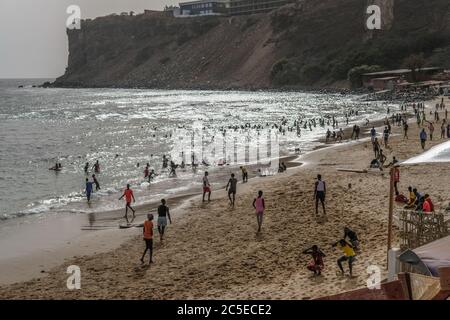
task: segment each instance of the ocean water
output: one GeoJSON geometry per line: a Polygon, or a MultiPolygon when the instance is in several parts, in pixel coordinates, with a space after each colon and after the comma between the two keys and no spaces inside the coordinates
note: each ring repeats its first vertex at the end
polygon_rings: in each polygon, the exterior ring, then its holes
{"type": "MultiPolygon", "coordinates": [[[[195,123],[199,123],[210,132],[220,135],[224,128],[242,135],[249,134],[249,130],[239,128],[235,131],[229,126],[259,125],[266,130],[278,131],[273,126],[285,120],[288,127],[297,119],[312,119],[336,117],[341,127],[345,126],[344,113],[353,110],[359,110],[358,115],[351,116],[349,125],[383,117],[388,106],[394,111],[398,106],[381,101],[365,102],[358,95],[322,94],[290,92],[187,91],[106,89],[55,89],[33,88],[31,84],[40,84],[45,80],[0,80],[0,219],[4,220],[32,214],[58,214],[99,212],[123,207],[123,201],[117,201],[125,185],[129,182],[135,190],[137,205],[174,194],[193,191],[200,192],[202,175],[206,169],[212,172],[212,188],[225,185],[227,176],[239,167],[213,166],[206,168],[200,165],[197,171],[179,170],[176,178],[169,177],[167,170],[162,170],[162,154],[181,154],[174,132],[181,128],[188,129],[195,123]],[[94,194],[92,204],[88,206],[83,195],[85,175],[83,168],[86,161],[92,166],[96,159],[100,161],[101,171],[97,176],[103,188],[94,194]],[[144,163],[149,163],[159,174],[151,186],[143,180],[144,163]],[[62,163],[64,169],[59,173],[48,170],[57,161],[62,163]],[[25,87],[18,88],[19,83],[25,87]]],[[[328,126],[318,126],[306,129],[302,127],[300,136],[295,132],[288,132],[280,138],[280,154],[292,154],[299,146],[304,153],[318,145],[317,138],[323,136],[328,126]]]]}

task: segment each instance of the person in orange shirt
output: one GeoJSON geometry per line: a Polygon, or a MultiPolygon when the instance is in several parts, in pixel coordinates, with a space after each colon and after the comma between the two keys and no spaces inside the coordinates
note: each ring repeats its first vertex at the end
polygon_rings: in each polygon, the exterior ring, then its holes
{"type": "Polygon", "coordinates": [[[127,223],[129,223],[127,213],[128,215],[128,208],[132,210],[133,214],[133,221],[135,217],[135,211],[131,206],[131,201],[135,202],[134,193],[133,195],[133,190],[131,189],[129,184],[127,184],[127,188],[124,190],[123,195],[118,199],[121,200],[124,196],[126,201],[125,214],[124,218],[126,219],[127,223]]]}
{"type": "Polygon", "coordinates": [[[153,228],[154,226],[152,220],[153,222],[153,215],[148,213],[147,218],[149,219],[144,222],[143,233],[143,240],[145,241],[146,247],[144,252],[140,260],[142,264],[144,264],[144,260],[145,254],[147,253],[147,249],[149,251],[150,261],[149,259],[149,264],[153,263],[152,257],[153,253],[153,228]]]}

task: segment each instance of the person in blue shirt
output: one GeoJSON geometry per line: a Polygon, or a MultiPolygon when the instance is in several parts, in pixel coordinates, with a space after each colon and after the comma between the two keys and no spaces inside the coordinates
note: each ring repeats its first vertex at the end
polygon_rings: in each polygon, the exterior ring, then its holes
{"type": "Polygon", "coordinates": [[[427,139],[427,135],[424,128],[423,128],[421,132],[420,133],[420,137],[422,149],[425,149],[425,144],[427,139]]]}
{"type": "Polygon", "coordinates": [[[93,189],[93,182],[90,182],[88,178],[86,178],[86,190],[85,188],[88,204],[90,201],[91,196],[93,189]]]}

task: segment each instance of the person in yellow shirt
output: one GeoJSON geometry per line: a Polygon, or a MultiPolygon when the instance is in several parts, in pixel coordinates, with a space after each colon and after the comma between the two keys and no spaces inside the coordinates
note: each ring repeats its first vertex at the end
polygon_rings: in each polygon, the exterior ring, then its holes
{"type": "Polygon", "coordinates": [[[405,209],[411,209],[415,207],[414,205],[416,201],[416,194],[414,192],[412,187],[410,186],[408,187],[409,195],[409,199],[405,207],[405,209]]]}
{"type": "Polygon", "coordinates": [[[353,262],[354,262],[356,258],[356,254],[352,245],[345,240],[343,239],[342,239],[337,242],[333,244],[333,247],[339,246],[339,248],[343,251],[344,255],[340,257],[337,261],[338,266],[342,274],[345,274],[342,264],[343,261],[348,261],[349,270],[350,276],[351,277],[353,276],[352,272],[353,266],[353,262]]]}

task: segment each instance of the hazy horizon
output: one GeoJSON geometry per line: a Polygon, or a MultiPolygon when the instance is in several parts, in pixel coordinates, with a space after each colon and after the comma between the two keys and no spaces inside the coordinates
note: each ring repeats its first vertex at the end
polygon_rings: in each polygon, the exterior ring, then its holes
{"type": "Polygon", "coordinates": [[[38,79],[55,78],[63,75],[67,65],[68,51],[68,45],[66,31],[66,21],[69,16],[66,12],[67,7],[71,5],[78,5],[81,9],[82,19],[103,16],[107,14],[133,11],[140,14],[144,9],[157,10],[162,10],[164,5],[177,4],[178,0],[37,0],[0,0],[0,79],[38,79]]]}

